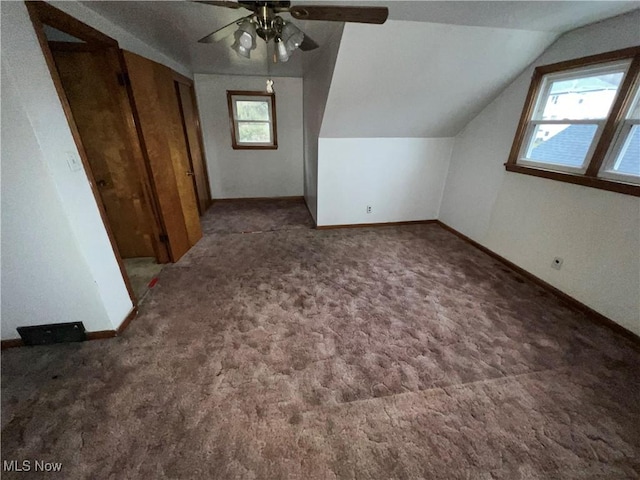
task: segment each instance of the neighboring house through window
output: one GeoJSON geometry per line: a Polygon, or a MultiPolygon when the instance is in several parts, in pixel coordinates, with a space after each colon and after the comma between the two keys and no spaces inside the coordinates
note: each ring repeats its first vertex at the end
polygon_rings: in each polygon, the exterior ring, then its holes
{"type": "Polygon", "coordinates": [[[275,95],[263,92],[241,91],[227,91],[228,104],[232,141],[232,148],[237,149],[277,149],[277,128],[275,102],[275,95]]]}

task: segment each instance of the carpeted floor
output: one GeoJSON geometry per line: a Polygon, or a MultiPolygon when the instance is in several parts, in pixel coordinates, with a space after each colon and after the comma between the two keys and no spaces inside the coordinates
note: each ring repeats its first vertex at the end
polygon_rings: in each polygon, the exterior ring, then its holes
{"type": "Polygon", "coordinates": [[[138,257],[132,258],[122,259],[136,298],[140,301],[146,294],[149,290],[149,285],[152,280],[157,277],[165,265],[163,264],[158,264],[155,257],[138,257]]]}
{"type": "MultiPolygon", "coordinates": [[[[50,478],[142,479],[631,479],[640,477],[640,352],[632,343],[565,306],[550,295],[436,225],[313,231],[302,204],[259,206],[254,203],[213,205],[203,221],[205,236],[179,263],[166,267],[140,307],[140,314],[121,338],[70,345],[15,349],[2,352],[3,460],[35,459],[62,462],[64,470],[50,478]]],[[[4,474],[2,478],[30,478],[30,474],[4,474]]]]}

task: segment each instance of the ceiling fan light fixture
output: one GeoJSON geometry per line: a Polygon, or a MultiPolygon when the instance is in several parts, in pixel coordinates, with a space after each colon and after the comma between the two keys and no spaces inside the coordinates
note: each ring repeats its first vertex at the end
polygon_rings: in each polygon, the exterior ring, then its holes
{"type": "Polygon", "coordinates": [[[245,48],[249,50],[255,49],[257,45],[256,39],[257,37],[257,33],[255,24],[249,19],[245,19],[239,26],[238,30],[236,32],[236,40],[245,48]]]}
{"type": "Polygon", "coordinates": [[[303,32],[291,23],[285,22],[282,28],[281,37],[286,47],[290,54],[298,48],[299,48],[303,41],[305,36],[303,32]]]}
{"type": "Polygon", "coordinates": [[[250,53],[251,49],[249,48],[245,48],[240,41],[240,38],[242,34],[240,31],[237,31],[235,35],[234,35],[236,40],[235,41],[231,46],[232,49],[240,56],[244,57],[248,59],[250,58],[250,53]]]}
{"type": "Polygon", "coordinates": [[[256,39],[256,26],[251,20],[245,19],[239,26],[238,30],[234,34],[235,41],[231,47],[239,55],[246,58],[250,58],[250,51],[256,48],[257,44],[256,39]]]}
{"type": "Polygon", "coordinates": [[[276,53],[276,57],[279,62],[288,62],[290,55],[290,53],[286,46],[285,42],[280,37],[276,37],[275,39],[276,53]]]}

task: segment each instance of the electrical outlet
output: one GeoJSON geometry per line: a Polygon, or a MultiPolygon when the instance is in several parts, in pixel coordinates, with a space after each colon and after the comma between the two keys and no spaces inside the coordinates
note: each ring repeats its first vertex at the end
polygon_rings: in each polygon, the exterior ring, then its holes
{"type": "Polygon", "coordinates": [[[372,212],[372,206],[367,206],[366,208],[366,212],[367,214],[371,214],[372,212]]]}
{"type": "Polygon", "coordinates": [[[551,267],[557,270],[560,270],[563,264],[563,259],[560,257],[555,257],[552,262],[551,267]]]}

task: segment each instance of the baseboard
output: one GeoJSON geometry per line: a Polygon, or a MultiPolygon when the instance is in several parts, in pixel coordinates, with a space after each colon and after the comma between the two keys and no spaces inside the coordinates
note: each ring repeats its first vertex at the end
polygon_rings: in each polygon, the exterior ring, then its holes
{"type": "Polygon", "coordinates": [[[117,329],[116,332],[115,330],[117,336],[118,335],[122,333],[129,325],[132,321],[137,315],[138,314],[138,310],[137,306],[134,306],[133,308],[117,329]]]}
{"type": "MultiPolygon", "coordinates": [[[[116,330],[104,330],[102,331],[86,332],[86,338],[88,341],[93,340],[97,340],[115,337],[118,334],[116,330]]],[[[3,350],[24,346],[22,339],[12,339],[8,340],[2,340],[0,348],[3,350]]]]}
{"type": "MultiPolygon", "coordinates": [[[[117,330],[104,330],[100,331],[86,332],[87,340],[98,340],[116,337],[122,333],[127,328],[131,322],[137,315],[138,311],[137,307],[134,307],[124,320],[117,330]]],[[[3,340],[0,342],[2,350],[24,346],[22,339],[12,339],[8,340],[3,340]]]]}
{"type": "Polygon", "coordinates": [[[504,264],[511,269],[551,293],[572,308],[585,314],[594,321],[612,330],[630,340],[635,344],[635,346],[640,348],[640,336],[622,326],[583,303],[567,294],[545,281],[475,241],[460,232],[438,220],[435,222],[441,227],[465,241],[488,255],[504,264]]]}
{"type": "Polygon", "coordinates": [[[102,331],[86,332],[87,340],[97,340],[111,338],[117,336],[117,331],[115,330],[104,330],[102,331]]]}
{"type": "Polygon", "coordinates": [[[419,220],[415,221],[409,221],[389,222],[373,223],[351,224],[325,225],[320,226],[316,226],[316,229],[321,230],[353,228],[381,227],[398,226],[409,225],[426,224],[430,224],[437,223],[439,220],[419,220]]]}
{"type": "Polygon", "coordinates": [[[11,348],[21,347],[24,346],[22,339],[18,338],[20,339],[16,339],[2,340],[0,343],[0,349],[3,350],[11,348]]]}
{"type": "Polygon", "coordinates": [[[211,204],[221,203],[242,202],[250,202],[257,201],[255,202],[264,201],[304,201],[304,196],[284,196],[282,197],[250,197],[230,198],[216,199],[212,199],[211,204]]]}

